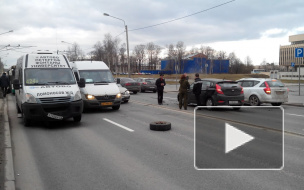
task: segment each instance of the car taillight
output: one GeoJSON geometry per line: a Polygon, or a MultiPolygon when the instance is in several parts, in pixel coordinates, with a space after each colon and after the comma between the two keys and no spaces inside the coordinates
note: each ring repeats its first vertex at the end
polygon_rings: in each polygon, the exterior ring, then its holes
{"type": "Polygon", "coordinates": [[[244,94],[244,91],[242,87],[241,92],[241,94],[244,94]]]}
{"type": "Polygon", "coordinates": [[[125,86],[130,86],[132,84],[130,83],[126,83],[125,86]]]}
{"type": "Polygon", "coordinates": [[[224,94],[221,89],[221,88],[217,83],[216,86],[216,90],[218,94],[224,94]]]}
{"type": "Polygon", "coordinates": [[[265,82],[266,88],[263,89],[266,94],[271,94],[271,90],[267,82],[265,82]]]}
{"type": "Polygon", "coordinates": [[[143,82],[144,85],[148,84],[146,83],[148,82],[143,82]]]}
{"type": "Polygon", "coordinates": [[[140,83],[137,83],[138,86],[140,86],[140,83]]]}

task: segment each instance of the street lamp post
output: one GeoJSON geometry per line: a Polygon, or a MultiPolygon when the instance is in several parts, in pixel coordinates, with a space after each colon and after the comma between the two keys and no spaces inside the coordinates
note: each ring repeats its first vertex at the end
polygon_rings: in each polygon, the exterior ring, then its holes
{"type": "Polygon", "coordinates": [[[10,30],[10,31],[2,33],[0,35],[8,33],[13,32],[13,30],[10,30]]]}
{"type": "MultiPolygon", "coordinates": [[[[75,46],[75,61],[77,61],[77,57],[76,48],[75,46]]],[[[62,41],[60,42],[65,43],[72,45],[75,45],[73,44],[68,42],[62,41]]]]}
{"type": "Polygon", "coordinates": [[[128,70],[128,75],[129,79],[131,75],[130,72],[130,64],[129,53],[129,49],[128,34],[128,30],[127,25],[126,25],[124,20],[113,16],[108,15],[110,14],[104,13],[104,16],[109,16],[116,19],[123,21],[124,23],[125,28],[126,32],[126,36],[127,50],[127,56],[128,70]]]}

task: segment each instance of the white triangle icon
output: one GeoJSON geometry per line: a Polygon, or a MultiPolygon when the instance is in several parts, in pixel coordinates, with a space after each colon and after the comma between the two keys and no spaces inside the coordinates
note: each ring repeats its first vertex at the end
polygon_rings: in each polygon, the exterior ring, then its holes
{"type": "Polygon", "coordinates": [[[254,137],[234,127],[227,123],[225,123],[225,153],[228,153],[233,150],[254,139],[254,137]]]}

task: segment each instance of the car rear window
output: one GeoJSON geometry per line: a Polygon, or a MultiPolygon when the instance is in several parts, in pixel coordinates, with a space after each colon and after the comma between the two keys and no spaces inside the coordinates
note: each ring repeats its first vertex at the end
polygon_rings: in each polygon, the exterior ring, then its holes
{"type": "Polygon", "coordinates": [[[224,88],[231,87],[239,87],[240,85],[236,82],[234,82],[230,81],[232,82],[226,81],[228,82],[222,82],[216,83],[222,87],[226,87],[224,88]]]}
{"type": "Polygon", "coordinates": [[[134,82],[136,81],[130,78],[121,78],[122,81],[127,82],[134,82]]]}
{"type": "Polygon", "coordinates": [[[155,80],[153,79],[147,79],[146,82],[148,83],[155,84],[155,80]]]}
{"type": "Polygon", "coordinates": [[[285,85],[280,81],[277,80],[273,81],[267,81],[267,82],[270,88],[271,87],[284,87],[285,85]]]}

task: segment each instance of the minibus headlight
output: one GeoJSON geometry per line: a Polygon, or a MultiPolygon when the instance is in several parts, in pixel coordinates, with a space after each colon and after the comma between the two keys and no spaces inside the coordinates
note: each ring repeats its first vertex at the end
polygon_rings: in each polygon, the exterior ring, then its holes
{"type": "Polygon", "coordinates": [[[90,100],[94,100],[95,98],[93,95],[87,94],[85,95],[86,99],[90,100]]]}
{"type": "Polygon", "coordinates": [[[28,93],[26,93],[25,96],[25,102],[30,103],[37,103],[36,99],[32,94],[28,93]]]}
{"type": "Polygon", "coordinates": [[[80,90],[79,92],[78,90],[75,94],[74,99],[74,101],[77,101],[82,99],[81,96],[80,90]]]}
{"type": "Polygon", "coordinates": [[[119,93],[116,95],[116,99],[120,99],[121,97],[121,93],[119,93]]]}

